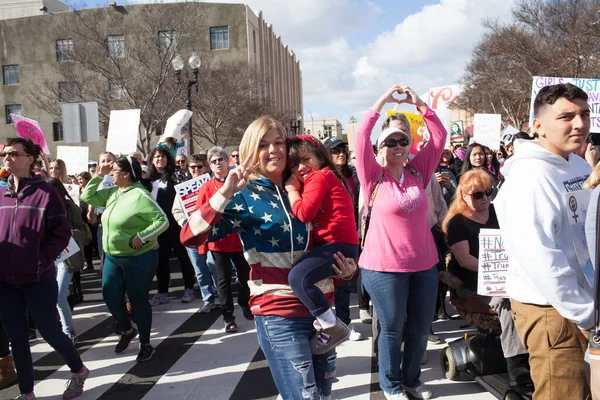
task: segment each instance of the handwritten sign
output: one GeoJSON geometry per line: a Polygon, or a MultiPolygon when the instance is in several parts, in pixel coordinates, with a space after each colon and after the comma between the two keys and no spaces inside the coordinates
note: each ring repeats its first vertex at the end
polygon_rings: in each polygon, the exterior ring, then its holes
{"type": "Polygon", "coordinates": [[[531,128],[534,119],[533,110],[533,106],[535,98],[539,92],[543,87],[563,83],[570,83],[584,90],[588,95],[588,102],[591,113],[591,132],[600,132],[600,79],[564,78],[566,77],[548,77],[534,76],[532,86],[530,106],[530,119],[529,123],[531,128]]]}
{"type": "Polygon", "coordinates": [[[61,159],[65,162],[67,169],[67,173],[70,175],[76,175],[80,173],[88,170],[89,151],[89,147],[79,146],[57,146],[57,158],[61,159]]]}
{"type": "Polygon", "coordinates": [[[491,149],[498,149],[500,145],[501,119],[501,114],[474,114],[474,139],[480,144],[488,147],[491,149]]]}
{"type": "Polygon", "coordinates": [[[592,288],[594,287],[594,268],[591,259],[585,232],[585,221],[592,190],[581,190],[563,194],[567,205],[568,220],[576,255],[585,277],[592,288]]]}
{"type": "Polygon", "coordinates": [[[57,264],[63,262],[75,254],[80,251],[80,249],[73,237],[71,237],[68,244],[67,248],[61,252],[61,253],[55,262],[57,264]]]}
{"type": "Polygon", "coordinates": [[[175,186],[176,193],[179,201],[182,206],[185,213],[188,218],[189,218],[195,209],[195,205],[198,197],[198,193],[203,184],[210,180],[210,174],[204,174],[198,177],[179,184],[175,186]]]}
{"type": "Polygon", "coordinates": [[[481,229],[479,235],[479,246],[478,283],[477,294],[486,296],[507,297],[506,290],[506,282],[509,265],[508,256],[505,249],[503,239],[499,229],[481,229]]]}
{"type": "Polygon", "coordinates": [[[45,154],[50,154],[47,144],[39,123],[35,120],[23,117],[15,114],[11,114],[11,118],[14,124],[18,134],[21,137],[30,139],[34,143],[40,146],[42,150],[45,154]]]}
{"type": "Polygon", "coordinates": [[[139,131],[139,129],[141,110],[137,109],[133,110],[112,110],[110,114],[106,151],[115,153],[116,154],[128,154],[137,151],[137,138],[139,131]]]}
{"type": "Polygon", "coordinates": [[[178,139],[182,137],[181,129],[184,127],[191,117],[193,113],[188,110],[183,109],[178,111],[172,116],[167,120],[165,128],[164,133],[161,138],[161,141],[168,137],[172,137],[178,139]]]}
{"type": "Polygon", "coordinates": [[[76,204],[79,205],[80,203],[80,187],[79,185],[71,184],[64,184],[64,186],[68,193],[76,204]]]}

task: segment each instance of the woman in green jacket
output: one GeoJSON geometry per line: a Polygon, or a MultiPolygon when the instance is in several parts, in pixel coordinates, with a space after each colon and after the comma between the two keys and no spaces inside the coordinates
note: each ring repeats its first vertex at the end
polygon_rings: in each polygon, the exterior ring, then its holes
{"type": "Polygon", "coordinates": [[[155,351],[150,344],[150,334],[152,318],[152,312],[148,299],[149,290],[158,262],[157,237],[169,227],[167,217],[141,182],[142,169],[135,158],[128,156],[117,159],[113,166],[107,165],[102,166],[95,177],[89,182],[81,196],[81,200],[93,206],[106,207],[102,217],[103,232],[102,243],[106,254],[102,283],[103,297],[111,313],[117,322],[117,329],[123,334],[115,349],[115,353],[123,353],[138,332],[131,324],[124,301],[125,292],[127,292],[136,324],[139,331],[140,350],[137,358],[138,362],[148,361],[155,351]],[[106,173],[111,173],[115,186],[104,190],[97,190],[106,173]]]}

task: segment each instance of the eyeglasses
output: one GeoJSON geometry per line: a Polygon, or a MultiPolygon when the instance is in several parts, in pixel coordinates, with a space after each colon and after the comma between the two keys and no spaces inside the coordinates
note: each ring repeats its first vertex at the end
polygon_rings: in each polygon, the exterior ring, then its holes
{"type": "Polygon", "coordinates": [[[3,158],[7,157],[14,158],[21,156],[30,156],[30,155],[24,152],[15,151],[12,151],[8,152],[2,152],[0,153],[0,157],[3,158]]]}
{"type": "Polygon", "coordinates": [[[410,144],[409,140],[405,138],[400,138],[402,139],[390,139],[386,140],[383,144],[383,146],[392,148],[397,146],[398,144],[402,147],[406,147],[410,144]]]}
{"type": "Polygon", "coordinates": [[[497,153],[497,157],[503,157],[503,154],[501,153],[497,153]]]}
{"type": "Polygon", "coordinates": [[[240,157],[239,154],[231,154],[231,157],[234,158],[239,158],[240,157]]]}
{"type": "Polygon", "coordinates": [[[192,169],[203,169],[204,167],[204,165],[189,165],[189,168],[192,169]]]}
{"type": "Polygon", "coordinates": [[[186,160],[176,160],[176,162],[175,160],[176,164],[185,164],[186,162],[186,160]]]}
{"type": "Polygon", "coordinates": [[[337,154],[346,153],[347,149],[346,146],[339,146],[335,148],[330,150],[331,154],[337,154]]]}
{"type": "Polygon", "coordinates": [[[468,194],[474,198],[472,199],[478,200],[482,199],[484,196],[491,197],[493,193],[493,188],[491,188],[485,191],[475,192],[470,194],[468,194]]]}
{"type": "Polygon", "coordinates": [[[214,159],[210,161],[212,164],[216,164],[215,165],[224,161],[224,158],[220,157],[215,159],[214,159]]]}

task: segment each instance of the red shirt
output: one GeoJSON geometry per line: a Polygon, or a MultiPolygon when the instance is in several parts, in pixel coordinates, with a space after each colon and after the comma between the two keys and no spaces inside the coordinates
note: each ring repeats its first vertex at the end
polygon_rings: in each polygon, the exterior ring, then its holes
{"type": "Polygon", "coordinates": [[[326,243],[332,243],[359,244],[354,213],[354,207],[352,199],[342,182],[336,176],[328,166],[306,176],[302,193],[302,197],[293,204],[292,209],[295,216],[304,223],[312,222],[315,244],[320,245],[326,243]]]}

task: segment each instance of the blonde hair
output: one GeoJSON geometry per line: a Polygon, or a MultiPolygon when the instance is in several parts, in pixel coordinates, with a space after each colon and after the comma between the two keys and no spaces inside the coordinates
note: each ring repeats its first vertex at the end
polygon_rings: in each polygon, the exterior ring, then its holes
{"type": "Polygon", "coordinates": [[[59,177],[58,179],[64,184],[68,184],[72,183],[68,176],[67,172],[67,168],[65,162],[61,159],[55,159],[49,164],[56,163],[58,166],[60,171],[59,173],[59,177]]]}
{"type": "MultiPolygon", "coordinates": [[[[259,162],[259,145],[265,134],[271,129],[275,129],[284,140],[288,137],[282,124],[275,119],[269,116],[261,116],[251,123],[246,130],[243,136],[239,147],[240,159],[243,162],[252,152],[252,157],[248,165],[251,167],[255,165],[259,162]]],[[[258,168],[255,175],[265,175],[263,171],[258,168]]]]}
{"type": "Polygon", "coordinates": [[[583,186],[584,189],[593,189],[597,187],[600,183],[600,163],[597,163],[592,172],[586,181],[583,186]]]}
{"type": "Polygon", "coordinates": [[[443,222],[442,227],[443,232],[447,233],[448,224],[453,217],[459,214],[464,215],[470,214],[471,210],[463,198],[464,195],[479,191],[484,191],[493,187],[493,176],[485,170],[479,169],[472,169],[461,176],[460,181],[448,210],[447,214],[443,222]]]}

